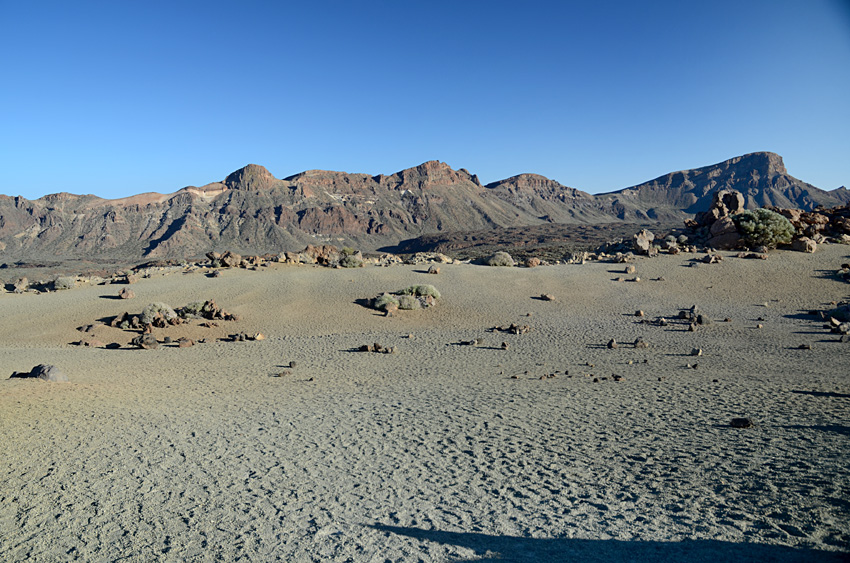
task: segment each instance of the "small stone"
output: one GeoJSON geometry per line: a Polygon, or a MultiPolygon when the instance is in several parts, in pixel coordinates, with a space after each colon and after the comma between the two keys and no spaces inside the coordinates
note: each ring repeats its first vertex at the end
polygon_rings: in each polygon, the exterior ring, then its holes
{"type": "Polygon", "coordinates": [[[805,350],[811,350],[812,348],[813,347],[809,344],[805,344],[805,343],[799,345],[798,349],[805,350]]]}
{"type": "Polygon", "coordinates": [[[697,325],[694,323],[690,323],[688,327],[688,331],[691,332],[695,332],[697,329],[697,325]]]}
{"type": "Polygon", "coordinates": [[[753,426],[753,421],[749,418],[733,418],[730,422],[730,426],[736,428],[749,428],[753,426]]]}
{"type": "Polygon", "coordinates": [[[668,325],[668,321],[664,318],[663,317],[659,319],[658,324],[663,327],[668,325]]]}
{"type": "Polygon", "coordinates": [[[259,332],[253,335],[252,340],[259,341],[265,340],[266,336],[259,332]]]}
{"type": "Polygon", "coordinates": [[[172,339],[170,336],[166,336],[165,338],[164,336],[163,343],[166,344],[170,344],[172,343],[172,339]]]}
{"type": "Polygon", "coordinates": [[[624,270],[625,275],[626,274],[635,274],[636,272],[636,267],[633,265],[627,265],[624,270]]]}
{"type": "Polygon", "coordinates": [[[615,339],[611,339],[607,344],[607,348],[610,349],[615,349],[619,346],[618,345],[615,339]]]}
{"type": "Polygon", "coordinates": [[[635,312],[635,316],[638,317],[643,317],[644,315],[644,311],[642,310],[638,310],[635,312]]]}
{"type": "Polygon", "coordinates": [[[724,322],[732,322],[732,319],[728,317],[727,316],[724,320],[724,322]]]}
{"type": "Polygon", "coordinates": [[[502,342],[501,345],[501,349],[506,350],[508,349],[508,343],[506,342],[502,342]]]}
{"type": "Polygon", "coordinates": [[[702,349],[698,348],[693,348],[690,354],[692,356],[701,356],[704,354],[703,353],[702,349]]]}
{"type": "Polygon", "coordinates": [[[123,288],[119,293],[119,297],[122,299],[130,299],[135,298],[135,293],[131,290],[128,288],[123,288]]]}
{"type": "Polygon", "coordinates": [[[640,337],[638,337],[634,342],[634,347],[640,349],[644,349],[649,347],[649,344],[640,337]]]}
{"type": "Polygon", "coordinates": [[[554,296],[555,295],[547,294],[541,294],[540,299],[544,301],[554,301],[556,300],[554,296]]]}
{"type": "Polygon", "coordinates": [[[440,269],[439,267],[435,265],[431,265],[428,270],[428,274],[436,275],[440,273],[440,269]]]}
{"type": "Polygon", "coordinates": [[[178,340],[178,347],[181,348],[186,348],[191,347],[195,345],[195,343],[193,340],[186,338],[182,338],[178,340]]]}
{"type": "Polygon", "coordinates": [[[634,282],[641,282],[641,278],[639,277],[635,277],[631,280],[634,282]]]}
{"type": "Polygon", "coordinates": [[[756,327],[756,329],[762,329],[763,327],[763,325],[761,324],[757,324],[756,327]]]}
{"type": "Polygon", "coordinates": [[[599,378],[593,378],[592,382],[596,383],[600,381],[599,378]]]}
{"type": "Polygon", "coordinates": [[[697,324],[704,325],[704,326],[712,324],[712,320],[706,316],[699,314],[696,319],[697,324]]]}
{"type": "Polygon", "coordinates": [[[514,379],[519,379],[519,376],[517,375],[513,375],[509,378],[514,379]]]}

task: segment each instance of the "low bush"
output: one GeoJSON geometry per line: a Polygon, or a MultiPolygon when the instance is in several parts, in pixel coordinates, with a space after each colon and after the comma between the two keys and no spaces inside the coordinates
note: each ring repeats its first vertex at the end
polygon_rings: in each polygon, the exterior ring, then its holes
{"type": "Polygon", "coordinates": [[[388,293],[384,293],[375,299],[373,305],[375,309],[382,310],[386,310],[391,308],[395,308],[399,307],[399,299],[393,295],[388,293]]]}
{"type": "Polygon", "coordinates": [[[139,319],[142,325],[152,324],[157,315],[161,314],[166,321],[172,320],[178,317],[177,312],[165,303],[157,302],[148,305],[143,309],[139,317],[139,319]]]}
{"type": "Polygon", "coordinates": [[[402,310],[411,310],[420,309],[422,305],[420,301],[416,296],[408,294],[403,294],[398,297],[398,308],[402,310]]]}
{"type": "Polygon", "coordinates": [[[414,285],[397,292],[400,294],[418,296],[416,297],[425,296],[430,296],[437,300],[442,296],[433,285],[427,284],[423,284],[419,285],[414,285]]]}
{"type": "Polygon", "coordinates": [[[767,209],[749,210],[732,216],[738,231],[742,236],[744,240],[750,247],[763,246],[774,249],[777,245],[790,243],[795,233],[795,229],[789,220],[780,214],[767,209]]]}
{"type": "Polygon", "coordinates": [[[74,288],[76,285],[76,278],[68,276],[67,277],[61,276],[63,277],[58,277],[54,280],[52,285],[54,290],[65,290],[74,288]]]}
{"type": "Polygon", "coordinates": [[[339,262],[340,267],[347,268],[357,268],[363,266],[363,261],[354,254],[347,254],[342,257],[339,262]]]}
{"type": "Polygon", "coordinates": [[[498,251],[486,260],[487,265],[492,266],[500,266],[511,267],[515,265],[515,262],[509,253],[502,251],[498,251]]]}

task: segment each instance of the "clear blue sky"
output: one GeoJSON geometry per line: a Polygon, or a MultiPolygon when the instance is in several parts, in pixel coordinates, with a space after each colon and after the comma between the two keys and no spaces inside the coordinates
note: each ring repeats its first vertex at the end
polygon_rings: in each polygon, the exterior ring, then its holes
{"type": "Polygon", "coordinates": [[[114,198],[147,191],[165,192],[216,181],[247,163],[263,164],[278,178],[315,168],[385,175],[435,158],[477,174],[486,183],[527,171],[542,174],[569,186],[595,193],[624,188],[672,171],[703,166],[749,152],[766,150],[781,153],[791,174],[826,190],[850,184],[850,3],[846,0],[783,0],[687,2],[502,2],[498,1],[182,2],[35,2],[0,0],[2,81],[0,88],[0,193],[31,198],[62,191],[114,198]]]}

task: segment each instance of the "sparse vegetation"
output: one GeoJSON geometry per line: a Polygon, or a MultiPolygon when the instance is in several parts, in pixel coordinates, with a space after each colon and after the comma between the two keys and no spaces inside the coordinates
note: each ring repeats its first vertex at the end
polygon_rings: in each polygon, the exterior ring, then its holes
{"type": "Polygon", "coordinates": [[[393,295],[389,293],[383,293],[375,299],[373,305],[375,309],[381,310],[385,311],[392,308],[399,308],[399,299],[393,295]]]}
{"type": "Polygon", "coordinates": [[[509,253],[502,251],[498,251],[486,260],[487,265],[492,266],[502,266],[511,267],[515,265],[515,262],[509,253]]]}
{"type": "Polygon", "coordinates": [[[396,309],[403,310],[412,310],[430,307],[434,305],[437,299],[441,297],[440,293],[433,285],[427,284],[413,285],[394,293],[384,293],[380,295],[372,301],[372,306],[376,309],[390,312],[396,309]]]}
{"type": "Polygon", "coordinates": [[[427,284],[422,284],[420,285],[413,285],[400,291],[399,294],[417,296],[417,297],[424,296],[430,296],[438,300],[441,296],[438,290],[433,285],[427,284]]]}
{"type": "Polygon", "coordinates": [[[774,248],[780,244],[788,244],[792,240],[795,230],[790,221],[780,214],[764,208],[749,210],[733,216],[737,229],[750,247],[759,246],[774,248]]]}
{"type": "Polygon", "coordinates": [[[420,301],[416,296],[409,294],[403,294],[398,297],[398,308],[402,310],[412,310],[419,309],[423,306],[420,301]]]}
{"type": "Polygon", "coordinates": [[[154,319],[156,319],[158,315],[161,315],[166,322],[177,318],[178,316],[174,309],[164,303],[156,302],[148,305],[143,309],[139,317],[140,322],[144,325],[153,323],[154,319]]]}
{"type": "Polygon", "coordinates": [[[69,276],[60,276],[54,280],[52,285],[54,290],[65,290],[74,288],[76,285],[76,278],[69,276]]]}
{"type": "Polygon", "coordinates": [[[340,267],[347,268],[357,268],[362,266],[363,262],[357,255],[353,254],[347,254],[342,257],[339,262],[340,267]]]}

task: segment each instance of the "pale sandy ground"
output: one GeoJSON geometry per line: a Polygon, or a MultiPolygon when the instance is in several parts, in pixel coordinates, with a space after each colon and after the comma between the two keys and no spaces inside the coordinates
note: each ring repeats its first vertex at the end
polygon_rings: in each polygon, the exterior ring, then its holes
{"type": "MultiPolygon", "coordinates": [[[[720,264],[688,268],[690,255],[638,260],[641,283],[612,282],[623,266],[601,263],[525,269],[446,264],[436,277],[415,266],[345,270],[284,266],[259,271],[231,270],[216,280],[195,272],[141,280],[133,302],[110,299],[122,286],[97,286],[43,295],[0,294],[0,377],[50,362],[68,373],[70,384],[0,379],[0,561],[648,561],[846,561],[850,540],[850,343],[840,343],[805,311],[848,297],[850,286],[826,276],[850,255],[849,247],[831,246],[813,255],[776,251],[767,262],[728,258],[720,264]],[[163,347],[155,351],[90,349],[67,345],[81,336],[75,327],[159,300],[175,306],[210,297],[243,319],[219,329],[193,329],[195,335],[262,331],[268,340],[242,343],[211,342],[186,349],[163,347]],[[384,318],[354,302],[414,283],[434,283],[444,295],[436,308],[384,318]],[[636,323],[635,309],[669,317],[694,303],[717,323],[691,334],[680,323],[662,327],[636,323]],[[650,349],[605,349],[609,337],[628,343],[639,335],[651,344],[650,349]],[[371,341],[397,347],[394,356],[352,352],[371,341]],[[530,334],[514,335],[486,331],[515,321],[534,327],[530,334]],[[735,416],[752,416],[759,426],[742,430],[727,426],[735,416]],[[297,364],[291,375],[271,378],[293,359],[297,364]],[[480,338],[480,347],[458,346],[456,342],[480,338]],[[555,294],[557,303],[533,299],[542,293],[555,294]],[[703,348],[704,357],[688,357],[693,347],[703,348]],[[538,379],[559,370],[558,378],[538,379]]],[[[130,336],[104,327],[95,334],[106,342],[130,336]]],[[[177,337],[189,331],[177,326],[157,333],[177,337]]]]}

